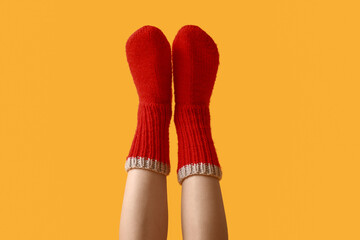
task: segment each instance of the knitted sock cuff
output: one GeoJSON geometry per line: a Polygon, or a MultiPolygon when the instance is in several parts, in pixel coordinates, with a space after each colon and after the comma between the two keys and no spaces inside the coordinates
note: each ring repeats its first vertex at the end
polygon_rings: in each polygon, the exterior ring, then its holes
{"type": "Polygon", "coordinates": [[[222,173],[213,141],[211,133],[210,122],[210,116],[209,107],[206,105],[189,105],[177,104],[175,107],[175,115],[174,119],[178,136],[178,157],[179,159],[177,172],[178,176],[178,180],[180,184],[187,177],[193,175],[206,175],[215,177],[220,180],[222,176],[222,173]]]}
{"type": "Polygon", "coordinates": [[[137,126],[136,131],[129,154],[126,161],[125,166],[126,172],[134,168],[145,169],[166,175],[168,175],[170,171],[169,150],[169,127],[171,116],[171,104],[140,103],[139,105],[137,119],[137,126]]]}

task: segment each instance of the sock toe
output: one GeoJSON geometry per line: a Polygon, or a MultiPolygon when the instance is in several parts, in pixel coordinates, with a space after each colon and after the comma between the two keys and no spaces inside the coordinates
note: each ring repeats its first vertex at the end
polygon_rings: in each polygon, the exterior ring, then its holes
{"type": "Polygon", "coordinates": [[[131,35],[126,43],[126,54],[132,76],[138,92],[140,102],[151,103],[171,103],[171,81],[172,77],[171,62],[171,50],[170,45],[162,31],[156,27],[147,25],[137,30],[131,35]]]}
{"type": "Polygon", "coordinates": [[[179,30],[172,44],[174,72],[175,98],[177,103],[190,104],[202,104],[207,105],[209,103],[216,77],[219,61],[219,54],[217,46],[211,37],[203,30],[199,27],[194,25],[186,25],[179,30]]]}

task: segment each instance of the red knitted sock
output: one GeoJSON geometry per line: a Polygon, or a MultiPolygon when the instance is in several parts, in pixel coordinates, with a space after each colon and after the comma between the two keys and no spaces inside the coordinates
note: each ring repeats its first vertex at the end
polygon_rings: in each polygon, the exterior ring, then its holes
{"type": "Polygon", "coordinates": [[[130,151],[126,161],[125,168],[127,171],[134,168],[146,169],[166,175],[170,173],[169,150],[169,125],[171,117],[171,100],[172,96],[171,87],[172,72],[171,67],[171,50],[170,45],[163,33],[158,28],[151,26],[144,26],[132,34],[129,38],[126,44],[126,51],[127,59],[134,82],[136,86],[139,98],[139,103],[137,121],[137,127],[130,151]]]}
{"type": "Polygon", "coordinates": [[[175,38],[172,46],[175,95],[175,114],[174,119],[178,136],[178,167],[177,171],[179,184],[187,177],[193,175],[208,175],[221,179],[222,173],[219,163],[211,134],[210,123],[209,103],[216,77],[219,61],[219,53],[216,45],[210,36],[197,26],[189,25],[180,29],[175,38]]]}

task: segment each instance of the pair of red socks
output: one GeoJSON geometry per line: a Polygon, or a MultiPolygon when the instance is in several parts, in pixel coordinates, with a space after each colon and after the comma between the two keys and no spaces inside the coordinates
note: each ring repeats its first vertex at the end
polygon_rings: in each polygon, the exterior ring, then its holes
{"type": "Polygon", "coordinates": [[[211,134],[210,122],[209,103],[216,77],[219,61],[219,53],[216,45],[210,36],[199,27],[191,25],[181,27],[174,40],[172,46],[172,51],[169,43],[160,29],[152,26],[145,26],[139,29],[130,36],[126,44],[126,54],[130,69],[139,97],[139,103],[137,121],[137,128],[125,166],[126,171],[135,168],[145,169],[166,175],[170,173],[169,148],[169,126],[172,114],[171,104],[172,100],[172,74],[174,78],[175,108],[174,120],[178,137],[178,165],[177,172],[180,185],[185,178],[194,175],[207,175],[221,179],[222,173],[211,134]]]}

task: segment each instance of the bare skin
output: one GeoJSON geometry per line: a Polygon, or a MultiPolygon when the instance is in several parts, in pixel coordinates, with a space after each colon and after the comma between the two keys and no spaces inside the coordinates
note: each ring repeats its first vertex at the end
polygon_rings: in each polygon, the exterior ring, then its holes
{"type": "Polygon", "coordinates": [[[166,176],[161,174],[141,169],[131,169],[128,173],[125,190],[121,214],[120,227],[120,240],[164,240],[167,238],[168,218],[167,192],[166,183],[166,176]]]}
{"type": "MultiPolygon", "coordinates": [[[[168,216],[166,178],[164,175],[141,169],[132,169],[128,173],[121,215],[120,228],[120,240],[154,240],[152,239],[160,240],[167,239],[168,216]]],[[[228,240],[227,226],[219,181],[215,178],[207,176],[195,175],[185,179],[182,184],[182,231],[184,240],[228,240]]]]}
{"type": "Polygon", "coordinates": [[[182,231],[184,240],[227,240],[228,236],[226,220],[222,197],[220,186],[218,179],[208,176],[194,175],[185,179],[182,184],[182,203],[181,205],[182,209],[181,213],[182,217],[182,231]]]}

